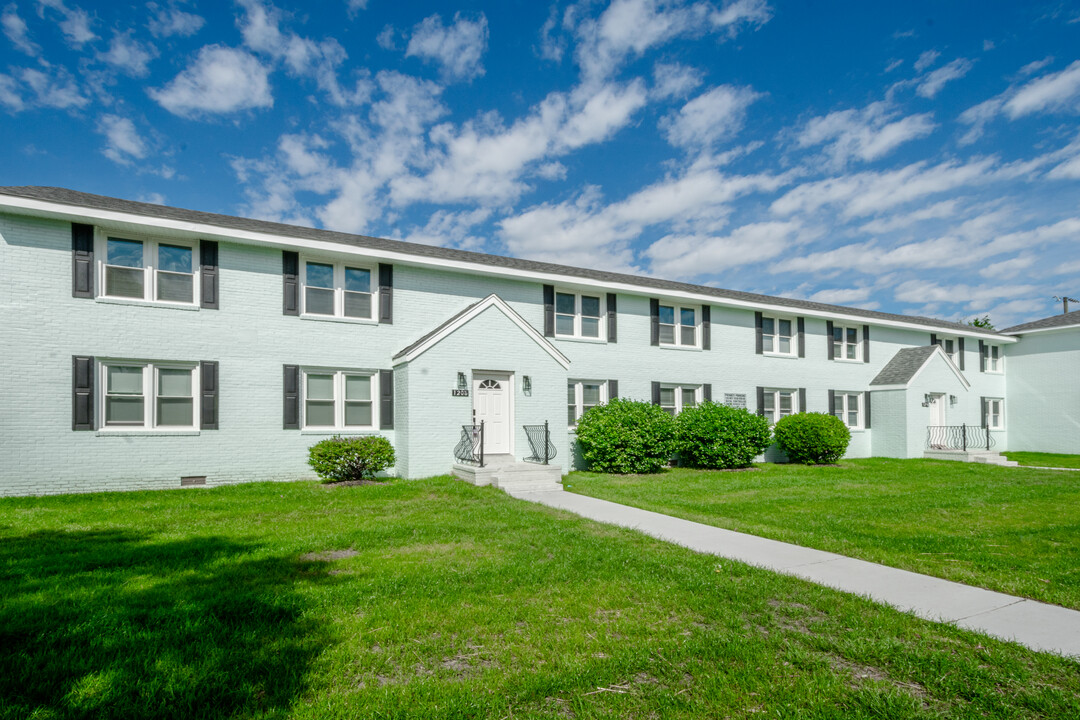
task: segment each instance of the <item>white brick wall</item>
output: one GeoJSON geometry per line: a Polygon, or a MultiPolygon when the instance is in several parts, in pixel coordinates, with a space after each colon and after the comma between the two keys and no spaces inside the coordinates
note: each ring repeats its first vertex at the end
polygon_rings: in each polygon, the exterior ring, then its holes
{"type": "Polygon", "coordinates": [[[1005,407],[1006,425],[1009,430],[1009,450],[1066,453],[1080,453],[1080,328],[1070,329],[1032,333],[1023,336],[1020,343],[1008,347],[1006,353],[1007,394],[1005,407]]]}

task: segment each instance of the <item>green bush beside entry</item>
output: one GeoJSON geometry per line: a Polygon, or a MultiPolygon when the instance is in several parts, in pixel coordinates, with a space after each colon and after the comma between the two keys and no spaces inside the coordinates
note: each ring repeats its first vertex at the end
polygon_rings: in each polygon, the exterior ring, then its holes
{"type": "Polygon", "coordinates": [[[781,418],[774,427],[774,433],[777,443],[786,454],[790,462],[808,464],[836,463],[845,453],[851,438],[849,430],[839,418],[825,413],[799,413],[781,418]]]}
{"type": "Polygon", "coordinates": [[[641,401],[614,399],[608,403],[591,408],[580,418],[577,430],[577,439],[583,456],[592,471],[623,474],[655,473],[668,465],[675,452],[674,419],[658,406],[641,401]]]}
{"type": "Polygon", "coordinates": [[[754,458],[763,453],[771,442],[771,433],[768,420],[746,410],[706,401],[697,406],[684,409],[676,418],[677,450],[682,464],[694,467],[721,469],[749,467],[754,458]]]}
{"type": "Polygon", "coordinates": [[[370,478],[394,465],[396,459],[392,444],[383,436],[347,437],[337,436],[322,440],[309,448],[309,464],[324,482],[355,481],[370,478]]]}

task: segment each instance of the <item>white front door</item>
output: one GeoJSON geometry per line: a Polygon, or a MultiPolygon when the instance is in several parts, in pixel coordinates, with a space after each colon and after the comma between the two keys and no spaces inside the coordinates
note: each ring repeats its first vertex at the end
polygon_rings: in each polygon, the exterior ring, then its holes
{"type": "Polygon", "coordinates": [[[946,423],[945,408],[945,394],[933,394],[930,406],[930,426],[944,426],[946,423]]]}
{"type": "Polygon", "coordinates": [[[474,423],[478,425],[484,421],[484,455],[503,454],[511,453],[510,437],[513,425],[510,402],[510,377],[506,374],[477,373],[473,375],[474,411],[474,423]]]}

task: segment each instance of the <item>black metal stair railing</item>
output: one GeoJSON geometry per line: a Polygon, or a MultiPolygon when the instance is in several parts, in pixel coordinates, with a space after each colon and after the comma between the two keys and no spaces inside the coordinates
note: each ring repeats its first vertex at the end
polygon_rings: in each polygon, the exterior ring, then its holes
{"type": "Polygon", "coordinates": [[[480,467],[484,467],[484,452],[483,448],[484,432],[484,420],[477,424],[463,425],[460,439],[454,450],[454,456],[459,462],[478,465],[480,467]]]}
{"type": "Polygon", "coordinates": [[[528,462],[541,463],[547,465],[551,459],[555,458],[557,454],[557,449],[551,441],[549,424],[547,420],[543,425],[523,425],[525,430],[532,454],[524,459],[528,462]]]}
{"type": "Polygon", "coordinates": [[[965,452],[970,449],[989,450],[995,446],[996,442],[990,430],[983,427],[963,424],[958,426],[927,426],[926,448],[933,450],[960,450],[965,452]]]}

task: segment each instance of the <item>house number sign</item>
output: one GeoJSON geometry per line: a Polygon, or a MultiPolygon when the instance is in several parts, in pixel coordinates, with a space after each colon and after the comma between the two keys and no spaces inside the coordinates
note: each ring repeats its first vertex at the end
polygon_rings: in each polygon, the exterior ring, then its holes
{"type": "Polygon", "coordinates": [[[452,397],[469,397],[469,389],[452,389],[451,394],[452,392],[452,397]]]}

